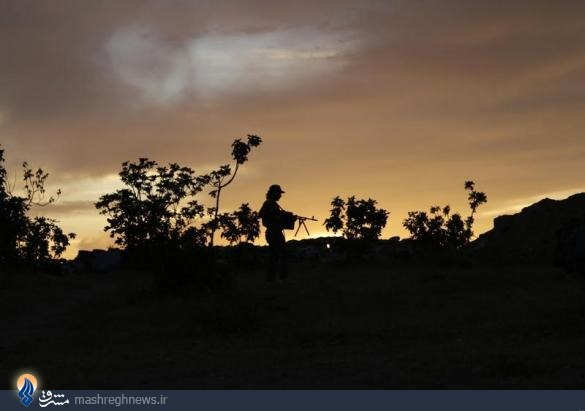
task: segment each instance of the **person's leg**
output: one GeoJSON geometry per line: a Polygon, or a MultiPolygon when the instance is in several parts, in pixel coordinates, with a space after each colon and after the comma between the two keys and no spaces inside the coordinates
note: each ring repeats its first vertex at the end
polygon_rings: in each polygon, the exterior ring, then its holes
{"type": "Polygon", "coordinates": [[[267,270],[267,276],[266,278],[267,282],[275,282],[276,278],[276,273],[278,266],[279,255],[278,250],[278,246],[274,239],[272,234],[268,230],[266,233],[266,239],[268,243],[269,247],[269,258],[267,270]]]}
{"type": "Polygon", "coordinates": [[[286,251],[286,241],[283,233],[281,231],[278,240],[278,266],[279,276],[281,280],[286,280],[288,276],[287,254],[286,251]]]}

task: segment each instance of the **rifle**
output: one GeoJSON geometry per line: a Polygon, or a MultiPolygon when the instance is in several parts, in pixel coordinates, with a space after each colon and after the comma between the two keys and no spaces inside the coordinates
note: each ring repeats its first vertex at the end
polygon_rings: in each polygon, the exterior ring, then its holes
{"type": "Polygon", "coordinates": [[[310,234],[305,222],[308,221],[318,221],[314,216],[310,217],[306,217],[297,215],[295,215],[296,219],[299,221],[299,225],[294,235],[296,237],[302,227],[304,228],[308,236],[310,236],[310,234]]]}

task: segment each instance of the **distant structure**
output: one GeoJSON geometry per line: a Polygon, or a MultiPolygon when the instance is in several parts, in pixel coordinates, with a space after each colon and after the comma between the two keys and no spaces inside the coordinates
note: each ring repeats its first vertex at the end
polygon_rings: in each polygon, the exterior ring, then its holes
{"type": "Polygon", "coordinates": [[[121,269],[122,263],[122,251],[117,249],[111,249],[105,250],[99,249],[95,249],[90,251],[86,250],[80,250],[78,254],[71,264],[72,271],[76,273],[106,273],[115,271],[121,269]]]}
{"type": "Polygon", "coordinates": [[[517,214],[497,217],[494,221],[494,228],[490,231],[483,234],[474,242],[473,246],[484,259],[497,263],[514,264],[556,264],[573,269],[585,270],[585,193],[580,193],[563,200],[545,199],[523,209],[517,214]]]}

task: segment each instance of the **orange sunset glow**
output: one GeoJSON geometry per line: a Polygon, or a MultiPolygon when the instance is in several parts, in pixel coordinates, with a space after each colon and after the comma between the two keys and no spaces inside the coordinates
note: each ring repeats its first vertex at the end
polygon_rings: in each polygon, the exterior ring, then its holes
{"type": "MultiPolygon", "coordinates": [[[[490,200],[479,210],[475,234],[491,229],[494,216],[514,212],[545,197],[562,198],[585,190],[585,3],[581,1],[362,1],[278,2],[257,0],[212,2],[186,1],[0,1],[0,139],[11,178],[18,175],[22,161],[50,172],[48,191],[63,190],[57,203],[34,211],[57,219],[65,231],[79,234],[64,256],[72,259],[80,249],[106,248],[113,244],[94,205],[100,196],[121,187],[117,174],[122,162],[147,157],[162,163],[177,162],[203,173],[230,161],[230,145],[234,139],[255,133],[264,139],[222,197],[222,210],[233,210],[245,201],[258,210],[270,184],[280,184],[286,192],[279,203],[300,215],[315,216],[320,222],[307,222],[312,236],[330,235],[322,225],[335,195],[373,198],[391,214],[381,237],[408,236],[401,223],[411,210],[427,210],[432,205],[447,205],[467,215],[464,181],[472,179],[490,200]]],[[[201,192],[200,200],[211,206],[212,198],[201,192]]]]}

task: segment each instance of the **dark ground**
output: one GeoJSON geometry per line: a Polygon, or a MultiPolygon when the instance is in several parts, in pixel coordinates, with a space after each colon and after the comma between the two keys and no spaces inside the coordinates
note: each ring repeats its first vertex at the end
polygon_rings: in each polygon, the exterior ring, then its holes
{"type": "Polygon", "coordinates": [[[551,268],[486,268],[464,269],[398,268],[377,266],[351,267],[299,264],[292,267],[294,284],[267,286],[260,271],[248,271],[238,274],[233,290],[199,295],[157,297],[148,292],[152,282],[148,274],[130,273],[60,277],[19,274],[0,279],[1,315],[0,364],[4,389],[12,389],[14,377],[24,369],[40,375],[44,384],[55,389],[326,389],[582,389],[585,384],[585,278],[551,268]]]}

